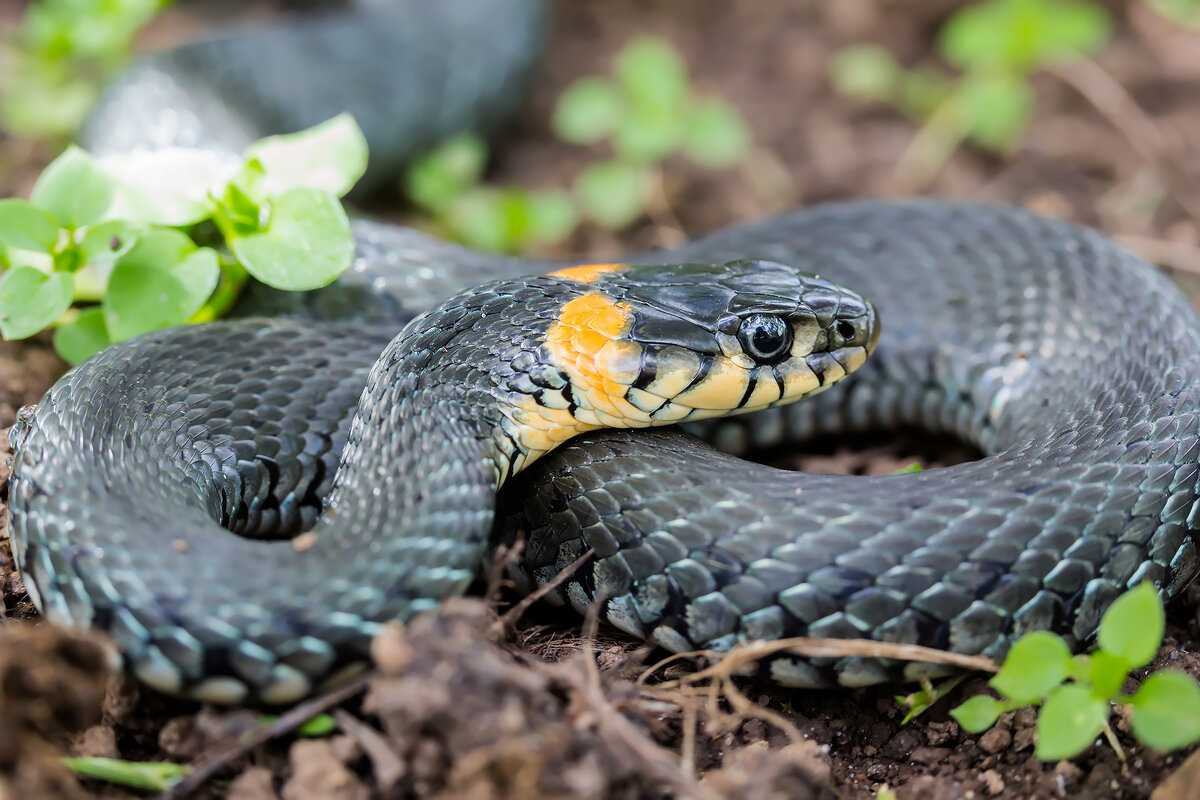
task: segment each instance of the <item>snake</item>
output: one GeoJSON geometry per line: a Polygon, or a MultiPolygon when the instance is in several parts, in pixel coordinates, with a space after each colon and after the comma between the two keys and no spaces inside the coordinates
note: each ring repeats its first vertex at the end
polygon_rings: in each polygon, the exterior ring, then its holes
{"type": "MultiPolygon", "coordinates": [[[[1146,580],[1173,598],[1200,572],[1200,326],[1191,305],[1166,276],[1095,231],[1014,208],[915,198],[830,202],[607,263],[565,264],[475,252],[405,227],[356,218],[354,265],[329,288],[298,294],[251,286],[229,320],[156,332],[111,347],[68,372],[15,424],[9,494],[13,553],[31,597],[49,621],[104,631],[131,672],[154,689],[210,703],[290,703],[359,671],[381,626],[422,613],[468,590],[498,537],[524,537],[514,575],[526,591],[577,567],[546,596],[672,652],[727,651],[744,642],[802,636],[915,644],[999,659],[1024,632],[1050,630],[1083,649],[1116,596],[1146,580]],[[805,475],[751,460],[755,454],[821,437],[902,428],[954,435],[979,449],[978,460],[904,475],[805,475]]],[[[363,2],[199,41],[140,61],[108,90],[81,137],[97,153],[183,144],[235,151],[260,134],[297,129],[347,108],[359,118],[374,153],[365,191],[380,188],[411,154],[462,127],[493,131],[520,102],[547,31],[545,10],[537,0],[448,0],[439,4],[363,2]]],[[[758,667],[780,685],[799,688],[861,687],[938,675],[945,667],[869,655],[804,657],[780,650],[758,667]]]]}

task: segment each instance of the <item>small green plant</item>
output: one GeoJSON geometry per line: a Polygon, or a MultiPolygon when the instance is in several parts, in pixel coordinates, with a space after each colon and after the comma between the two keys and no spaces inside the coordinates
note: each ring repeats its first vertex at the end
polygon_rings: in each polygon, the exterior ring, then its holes
{"type": "Polygon", "coordinates": [[[631,43],[617,55],[612,76],[582,78],[567,88],[558,101],[551,123],[557,136],[569,144],[597,147],[607,143],[610,155],[585,167],[574,180],[572,191],[533,191],[480,185],[487,158],[486,146],[473,134],[459,135],[412,163],[405,176],[407,195],[454,238],[485,249],[514,252],[566,239],[583,217],[609,229],[623,229],[645,212],[652,198],[663,160],[680,153],[706,168],[724,168],[744,157],[749,145],[749,133],[740,116],[726,101],[698,94],[691,86],[682,59],[668,43],[654,38],[641,38],[631,43]]]}
{"type": "Polygon", "coordinates": [[[944,24],[937,39],[941,56],[961,72],[955,77],[931,68],[904,69],[887,50],[872,44],[853,45],[838,52],[830,64],[831,78],[836,88],[847,96],[890,104],[925,124],[923,141],[935,169],[964,139],[992,151],[1006,152],[1016,145],[1026,129],[1033,109],[1033,93],[1029,79],[1033,73],[1062,61],[1081,57],[1099,49],[1109,40],[1111,25],[1106,9],[1089,2],[1066,2],[1059,0],[989,0],[959,9],[944,24]]]}
{"type": "Polygon", "coordinates": [[[51,138],[68,136],[76,130],[95,101],[104,81],[123,65],[131,55],[135,36],[171,0],[39,0],[28,7],[15,34],[0,53],[0,75],[4,76],[0,96],[0,120],[4,128],[19,135],[51,138]]]}
{"type": "Polygon", "coordinates": [[[135,762],[112,758],[98,757],[74,757],[62,759],[65,766],[79,776],[140,790],[154,792],[166,792],[190,771],[190,767],[170,762],[135,762]]]}
{"type": "Polygon", "coordinates": [[[1192,28],[1200,28],[1200,0],[1148,0],[1149,5],[1158,13],[1175,23],[1192,28]]]}
{"type": "Polygon", "coordinates": [[[566,192],[550,190],[537,191],[518,188],[485,186],[480,183],[487,158],[487,146],[479,136],[466,131],[453,137],[414,161],[406,171],[404,181],[409,198],[437,221],[443,232],[452,238],[482,249],[504,252],[520,252],[537,245],[554,243],[567,237],[577,224],[578,213],[566,192]]]}
{"type": "Polygon", "coordinates": [[[355,250],[347,216],[339,201],[366,171],[366,139],[352,118],[342,115],[306,131],[264,139],[250,147],[241,162],[202,150],[172,149],[97,159],[77,147],[69,148],[42,172],[28,200],[0,199],[0,333],[7,339],[22,339],[53,326],[55,347],[66,360],[76,364],[109,344],[153,330],[212,319],[230,309],[249,277],[279,289],[301,291],[326,286],[350,265],[355,250]]]}
{"type": "Polygon", "coordinates": [[[1161,670],[1148,676],[1131,696],[1121,692],[1131,671],[1151,663],[1163,639],[1165,617],[1161,599],[1151,584],[1143,583],[1116,599],[1104,615],[1098,632],[1099,647],[1092,654],[1073,656],[1063,639],[1042,630],[1022,636],[1012,647],[1001,669],[989,682],[1001,697],[974,696],[950,712],[964,729],[975,734],[990,728],[1002,713],[1025,706],[1041,705],[1037,721],[1036,757],[1045,761],[1068,759],[1082,753],[1102,732],[1117,747],[1108,719],[1114,703],[1132,708],[1131,730],[1141,743],[1157,750],[1173,750],[1200,741],[1200,686],[1189,674],[1176,670],[1161,670]]]}

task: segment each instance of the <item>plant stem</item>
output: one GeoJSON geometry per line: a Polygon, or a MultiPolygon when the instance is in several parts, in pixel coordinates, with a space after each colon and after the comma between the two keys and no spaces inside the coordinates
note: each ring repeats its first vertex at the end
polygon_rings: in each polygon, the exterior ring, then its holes
{"type": "Polygon", "coordinates": [[[893,181],[900,190],[909,193],[919,192],[927,186],[950,158],[966,137],[969,127],[961,120],[960,93],[957,89],[948,95],[929,116],[898,160],[893,172],[893,181]]]}
{"type": "Polygon", "coordinates": [[[221,275],[217,286],[209,300],[188,320],[191,324],[209,322],[224,316],[233,306],[239,297],[248,279],[248,274],[238,261],[222,256],[219,261],[221,275]]]}
{"type": "Polygon", "coordinates": [[[1103,732],[1108,743],[1114,751],[1123,766],[1126,761],[1126,756],[1109,723],[1106,721],[1103,728],[1103,732]]]}

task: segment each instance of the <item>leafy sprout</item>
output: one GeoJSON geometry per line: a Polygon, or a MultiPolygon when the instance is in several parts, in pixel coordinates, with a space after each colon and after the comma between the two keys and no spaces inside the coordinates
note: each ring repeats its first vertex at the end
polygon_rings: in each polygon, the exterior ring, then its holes
{"type": "Polygon", "coordinates": [[[265,139],[251,146],[241,162],[211,152],[176,148],[100,159],[71,146],[42,172],[28,200],[0,199],[0,331],[6,339],[21,339],[53,326],[55,347],[66,360],[76,364],[109,344],[154,330],[214,318],[230,308],[249,278],[283,290],[302,291],[326,286],[350,265],[354,249],[348,218],[338,198],[349,191],[365,171],[368,148],[355,121],[344,114],[303,132],[265,139]],[[212,221],[225,246],[219,248],[198,243],[200,224],[212,221]]]}
{"type": "Polygon", "coordinates": [[[0,55],[0,73],[5,76],[3,90],[0,94],[0,121],[6,129],[20,135],[57,138],[69,136],[77,129],[98,96],[104,81],[129,59],[136,35],[170,0],[39,0],[29,5],[12,40],[0,55]]]}
{"type": "Polygon", "coordinates": [[[1024,635],[1013,645],[999,672],[989,682],[1000,698],[983,695],[973,696],[950,713],[968,732],[980,733],[992,726],[1003,712],[1039,703],[1036,756],[1045,762],[1071,758],[1083,752],[1102,732],[1116,743],[1107,722],[1114,703],[1132,708],[1132,732],[1144,744],[1157,750],[1174,750],[1200,741],[1200,686],[1192,676],[1177,670],[1162,670],[1147,677],[1133,695],[1122,694],[1122,688],[1132,670],[1147,666],[1156,654],[1164,634],[1165,614],[1158,593],[1150,583],[1142,583],[1115,600],[1103,617],[1098,633],[1099,649],[1087,656],[1073,656],[1064,640],[1044,630],[1024,635]]]}
{"type": "Polygon", "coordinates": [[[98,757],[75,757],[62,759],[65,766],[77,775],[144,791],[159,792],[166,792],[189,772],[189,767],[171,762],[135,762],[112,758],[98,757]]]}
{"type": "Polygon", "coordinates": [[[605,228],[621,230],[645,213],[663,160],[678,154],[705,168],[726,168],[743,159],[749,147],[749,132],[739,113],[723,99],[700,94],[691,86],[684,63],[677,52],[661,38],[645,37],[634,40],[616,55],[611,75],[583,77],[569,86],[559,98],[550,123],[558,137],[569,144],[592,147],[608,146],[609,154],[585,166],[574,179],[571,192],[481,186],[487,159],[487,148],[479,137],[467,132],[451,138],[412,163],[404,177],[405,192],[414,203],[432,216],[442,231],[459,240],[484,249],[515,252],[564,240],[584,217],[605,228]]]}
{"type": "Polygon", "coordinates": [[[927,152],[936,166],[964,139],[990,151],[1007,152],[1018,143],[1029,123],[1035,101],[1029,76],[1062,61],[1080,58],[1099,50],[1112,35],[1108,11],[1094,3],[1057,0],[989,0],[960,8],[945,22],[937,38],[941,56],[961,72],[956,78],[927,68],[904,69],[885,49],[867,43],[839,50],[830,64],[831,81],[845,95],[867,101],[890,103],[909,116],[923,121],[927,152]]]}

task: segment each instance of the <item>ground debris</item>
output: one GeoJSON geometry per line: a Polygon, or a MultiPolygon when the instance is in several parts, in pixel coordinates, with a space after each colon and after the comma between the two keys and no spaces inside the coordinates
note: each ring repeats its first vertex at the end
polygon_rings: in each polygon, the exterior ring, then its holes
{"type": "Polygon", "coordinates": [[[274,788],[271,769],[263,767],[250,767],[245,770],[230,784],[226,796],[226,800],[280,800],[274,788]]]}
{"type": "Polygon", "coordinates": [[[368,800],[370,792],[366,785],[342,764],[330,743],[326,741],[302,740],[292,744],[290,755],[291,776],[283,788],[282,795],[283,800],[368,800]]]}
{"type": "Polygon", "coordinates": [[[531,669],[485,636],[493,617],[482,602],[464,600],[450,603],[438,612],[418,618],[405,629],[393,626],[380,635],[373,648],[381,674],[372,681],[363,705],[365,711],[378,717],[393,749],[408,767],[400,782],[406,795],[478,798],[564,796],[595,798],[653,793],[661,789],[655,779],[639,772],[639,763],[630,757],[624,744],[605,740],[590,709],[584,709],[567,681],[554,675],[563,664],[531,669]]]}
{"type": "Polygon", "coordinates": [[[73,736],[95,725],[100,720],[102,703],[112,663],[111,651],[98,638],[45,625],[39,626],[11,623],[0,630],[0,798],[73,798],[86,796],[58,759],[73,736]]]}
{"type": "Polygon", "coordinates": [[[727,756],[727,766],[707,774],[701,783],[721,797],[743,797],[767,800],[822,800],[838,796],[831,786],[829,767],[822,749],[813,742],[803,741],[774,751],[768,749],[765,743],[750,745],[727,756]]]}
{"type": "MultiPolygon", "coordinates": [[[[363,722],[338,715],[344,731],[357,739],[377,770],[380,760],[371,750],[384,746],[403,766],[391,766],[389,778],[396,796],[491,798],[565,796],[584,798],[636,797],[668,795],[700,798],[734,796],[817,798],[835,797],[819,745],[804,741],[773,751],[761,740],[723,758],[706,738],[703,763],[713,768],[698,780],[677,754],[659,745],[658,738],[676,739],[678,707],[596,667],[593,652],[586,644],[574,655],[552,664],[510,652],[494,640],[493,614],[479,601],[459,600],[412,622],[407,628],[391,627],[379,636],[372,648],[381,674],[372,680],[362,710],[380,721],[386,743],[364,738],[363,722]]],[[[719,736],[724,729],[714,725],[711,734],[719,736]]]]}

